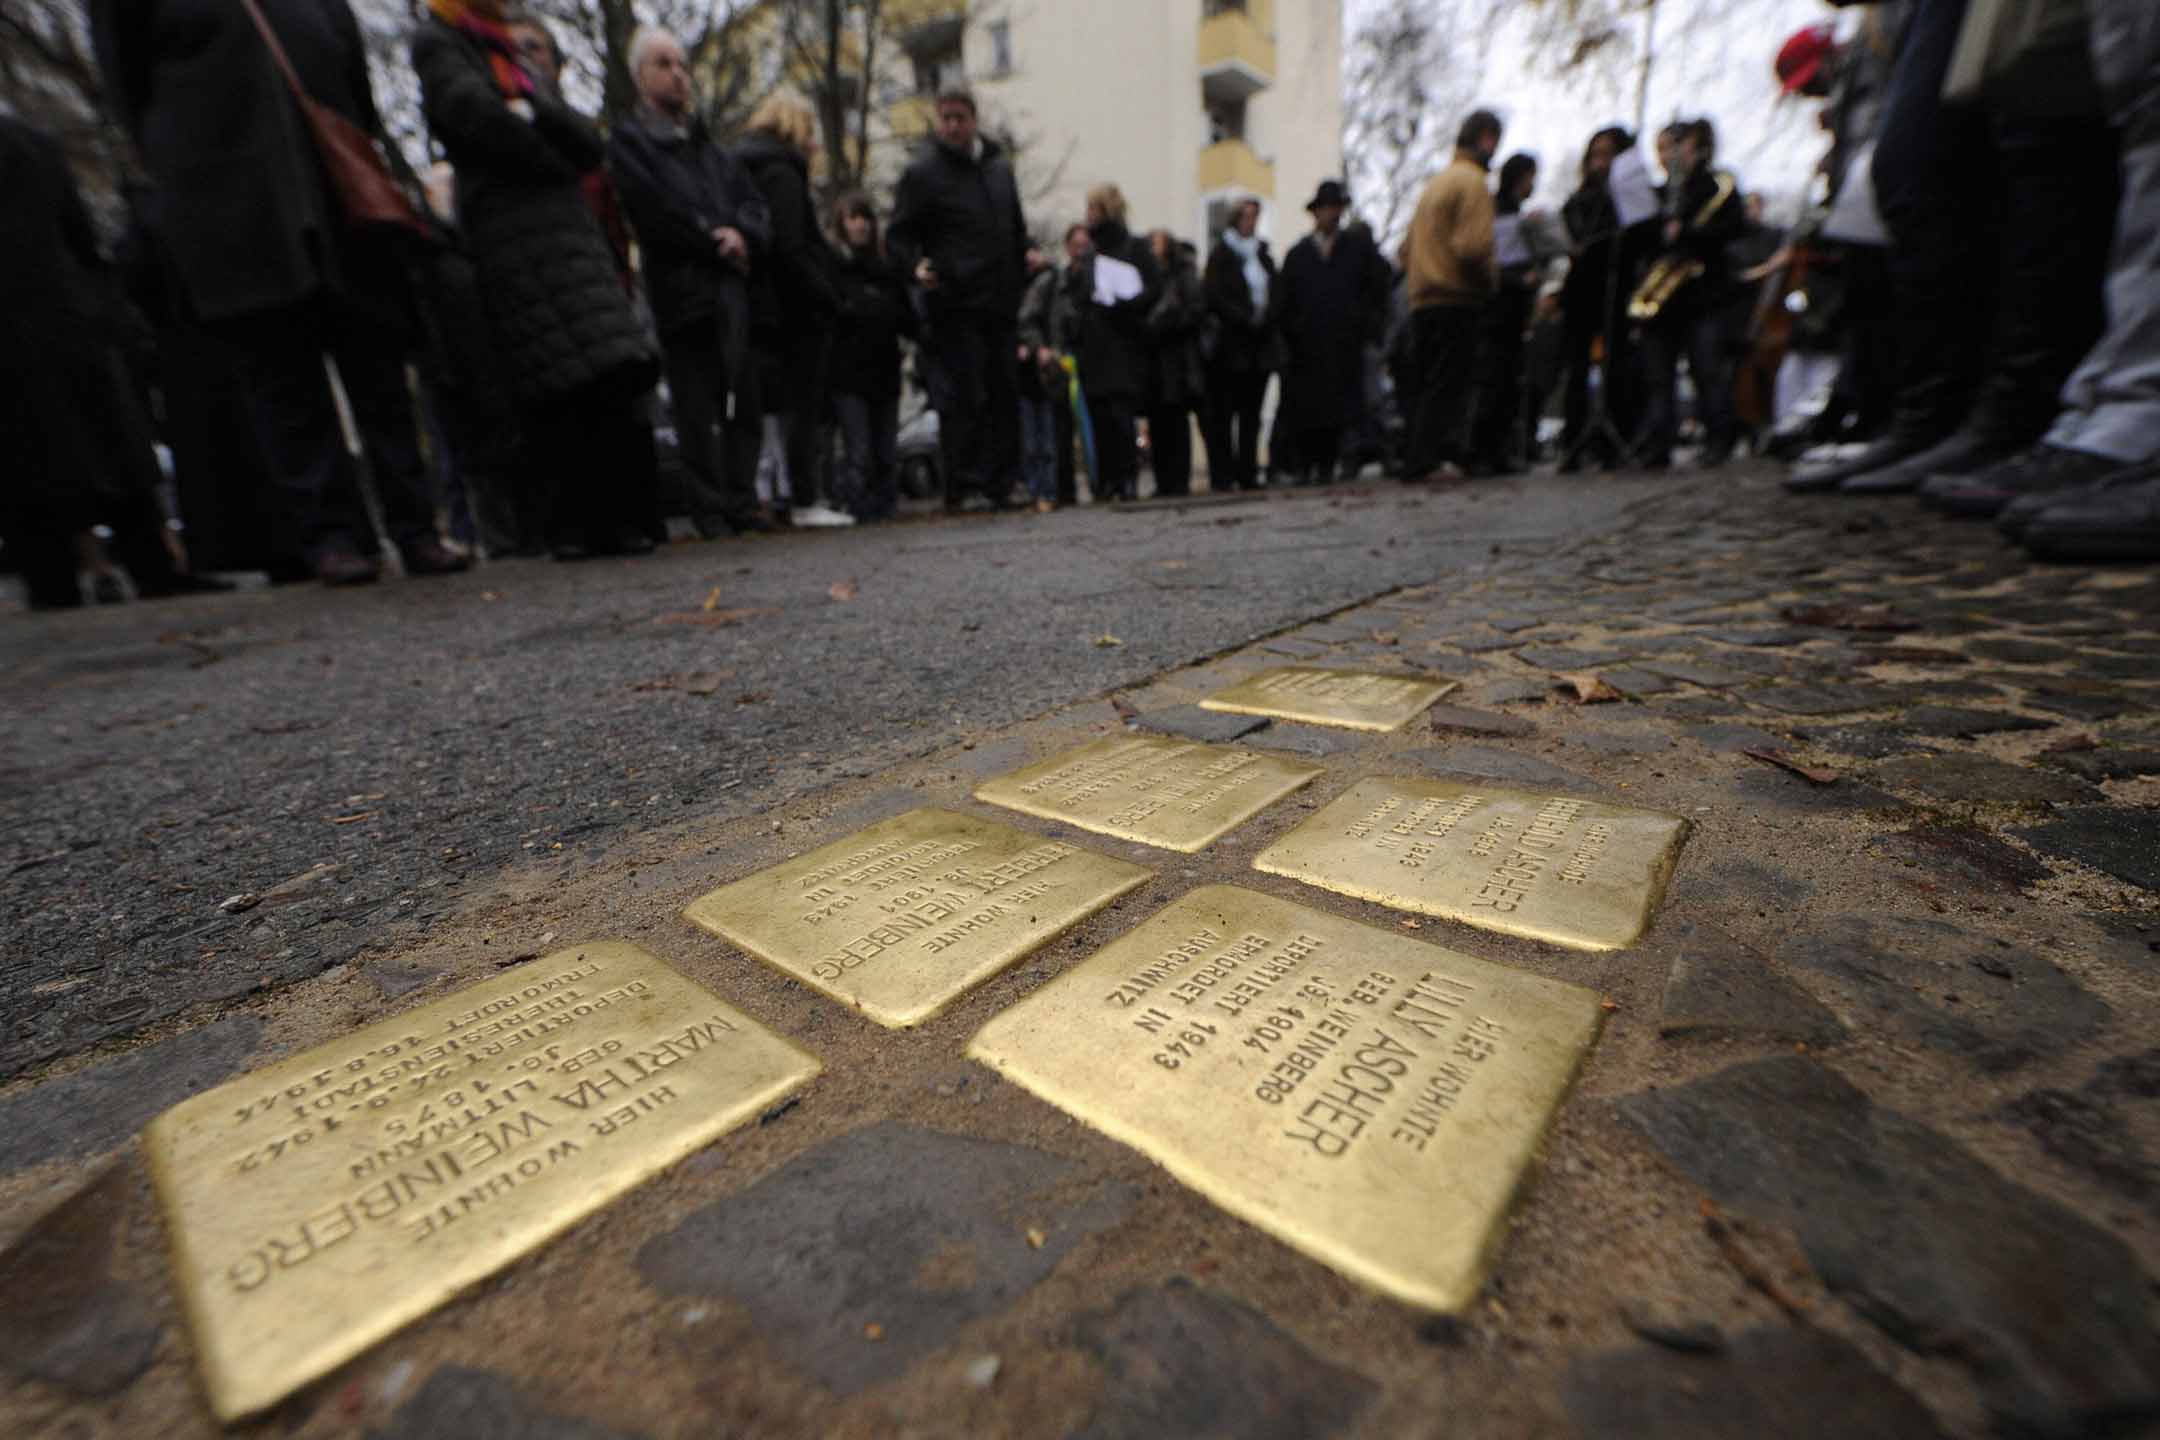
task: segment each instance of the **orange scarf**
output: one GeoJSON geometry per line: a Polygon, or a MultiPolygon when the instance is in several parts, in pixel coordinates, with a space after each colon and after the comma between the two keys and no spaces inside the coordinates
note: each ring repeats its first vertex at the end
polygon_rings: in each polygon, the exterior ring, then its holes
{"type": "Polygon", "coordinates": [[[471,35],[487,49],[493,75],[500,91],[507,98],[530,98],[535,92],[535,84],[518,59],[507,28],[498,21],[477,16],[468,0],[429,0],[430,10],[443,23],[471,35]]]}

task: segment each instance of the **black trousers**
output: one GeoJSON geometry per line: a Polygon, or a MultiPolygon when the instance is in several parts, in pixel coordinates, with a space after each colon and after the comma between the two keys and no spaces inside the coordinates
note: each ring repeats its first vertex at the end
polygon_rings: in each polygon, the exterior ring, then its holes
{"type": "Polygon", "coordinates": [[[1679,427],[1677,378],[1680,359],[1686,358],[1696,398],[1696,413],[1703,426],[1708,447],[1729,450],[1735,439],[1732,356],[1726,341],[1726,329],[1716,308],[1691,293],[1704,287],[1699,280],[1671,302],[1657,320],[1645,326],[1640,343],[1645,392],[1643,418],[1634,442],[1635,460],[1652,464],[1669,463],[1679,427]]]}
{"type": "Polygon", "coordinates": [[[1423,478],[1444,463],[1462,463],[1466,458],[1467,426],[1485,318],[1481,307],[1470,305],[1433,305],[1414,311],[1411,318],[1417,357],[1417,392],[1404,470],[1410,477],[1423,478]]]}
{"type": "Polygon", "coordinates": [[[760,395],[753,375],[733,388],[733,410],[730,414],[730,376],[717,331],[672,337],[666,348],[666,365],[676,430],[691,489],[683,508],[707,534],[719,523],[740,529],[756,512],[755,473],[761,438],[760,395]]]}
{"type": "Polygon", "coordinates": [[[633,535],[649,533],[657,501],[656,459],[651,428],[643,408],[643,393],[624,384],[602,381],[551,399],[526,414],[525,429],[534,463],[540,466],[547,503],[546,536],[551,545],[579,544],[592,549],[610,549],[633,535]]]}
{"type": "Polygon", "coordinates": [[[781,415],[791,503],[796,508],[825,503],[829,493],[830,432],[827,422],[826,372],[829,355],[829,334],[822,332],[801,332],[790,340],[778,361],[776,385],[764,395],[765,413],[781,415]]]}
{"type": "Polygon", "coordinates": [[[333,359],[350,405],[388,535],[401,546],[434,534],[434,501],[420,450],[415,412],[406,381],[403,336],[325,305],[307,304],[252,315],[220,325],[242,356],[249,414],[268,477],[273,573],[305,573],[322,554],[342,548],[369,555],[379,549],[362,494],[360,477],[350,461],[323,361],[326,351],[333,359]]]}
{"type": "Polygon", "coordinates": [[[1211,372],[1202,417],[1212,491],[1252,488],[1257,484],[1261,412],[1270,375],[1264,369],[1255,373],[1211,372]]]}
{"type": "Polygon", "coordinates": [[[1050,401],[1056,424],[1056,473],[1057,503],[1062,506],[1074,506],[1078,500],[1075,419],[1068,391],[1061,389],[1050,401]]]}
{"type": "Polygon", "coordinates": [[[1526,353],[1525,335],[1533,299],[1531,291],[1511,286],[1494,297],[1487,307],[1471,453],[1480,463],[1507,469],[1520,464],[1528,451],[1522,430],[1526,353]]]}
{"type": "Polygon", "coordinates": [[[2060,386],[2100,330],[2103,278],[2118,179],[2110,133],[2099,120],[2042,120],[1941,103],[1941,87],[1967,6],[1966,0],[1919,0],[1892,77],[1873,165],[1878,202],[1893,239],[1888,261],[1897,340],[1895,427],[1925,437],[1946,432],[1968,417],[2013,443],[2038,436],[2057,409],[2060,386]]]}
{"type": "Polygon", "coordinates": [[[1018,415],[1015,382],[1016,321],[1011,317],[971,311],[944,311],[934,318],[926,344],[931,363],[931,399],[940,419],[940,447],[944,463],[947,504],[956,505],[969,494],[979,494],[1001,505],[1009,498],[1019,466],[1018,415]]]}
{"type": "Polygon", "coordinates": [[[1134,498],[1137,475],[1137,460],[1134,429],[1136,406],[1129,398],[1088,394],[1085,398],[1096,448],[1098,489],[1093,499],[1099,501],[1134,498]]]}
{"type": "Polygon", "coordinates": [[[1181,406],[1153,406],[1147,411],[1154,478],[1158,495],[1179,496],[1190,494],[1192,465],[1191,414],[1187,407],[1181,406]]]}

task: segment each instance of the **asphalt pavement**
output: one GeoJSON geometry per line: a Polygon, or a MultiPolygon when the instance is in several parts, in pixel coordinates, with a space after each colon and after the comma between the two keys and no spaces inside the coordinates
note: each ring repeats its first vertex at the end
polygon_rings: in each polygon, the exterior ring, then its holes
{"type": "Polygon", "coordinates": [[[655,557],[564,565],[535,559],[490,565],[463,576],[336,591],[307,586],[51,615],[16,614],[0,624],[0,660],[10,677],[0,738],[0,913],[11,940],[0,960],[0,1081],[227,999],[307,978],[370,949],[396,949],[453,907],[461,888],[571,848],[591,856],[659,818],[730,817],[1230,648],[1397,587],[1596,535],[1653,485],[1548,483],[1436,495],[1378,486],[952,519],[668,546],[655,557]]]}

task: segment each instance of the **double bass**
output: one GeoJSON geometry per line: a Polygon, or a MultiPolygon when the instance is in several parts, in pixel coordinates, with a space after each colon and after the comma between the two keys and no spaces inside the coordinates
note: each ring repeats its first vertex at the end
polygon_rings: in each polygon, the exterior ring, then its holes
{"type": "Polygon", "coordinates": [[[1789,352],[1798,317],[1807,310],[1807,289],[1811,270],[1822,263],[1822,257],[1805,238],[1790,241],[1761,266],[1746,273],[1742,278],[1761,282],[1734,378],[1733,413],[1742,426],[1759,432],[1775,420],[1777,377],[1789,352]]]}

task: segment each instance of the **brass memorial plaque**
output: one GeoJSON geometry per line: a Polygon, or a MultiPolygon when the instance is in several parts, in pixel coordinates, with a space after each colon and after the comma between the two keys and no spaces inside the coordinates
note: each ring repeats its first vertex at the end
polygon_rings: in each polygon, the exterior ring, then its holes
{"type": "Polygon", "coordinates": [[[1301,1251],[1398,1300],[1437,1311],[1457,1311],[1473,1301],[1516,1190],[1600,1025],[1600,997],[1586,989],[1498,966],[1246,889],[1216,885],[1193,891],[984,1026],[968,1053],[1052,1104],[1144,1153],[1212,1201],[1301,1251]]]}
{"type": "Polygon", "coordinates": [[[1255,858],[1254,868],[1351,896],[1506,933],[1591,950],[1621,949],[1637,941],[1655,915],[1685,837],[1687,821],[1665,813],[1471,782],[1371,777],[1358,783],[1255,858]]]}
{"type": "Polygon", "coordinates": [[[594,943],[555,954],[220,1086],[164,1112],[145,1132],[150,1167],[168,1229],[177,1281],[213,1411],[227,1422],[265,1409],[793,1091],[821,1070],[819,1062],[632,944],[594,943]]]}
{"type": "Polygon", "coordinates": [[[891,1027],[910,1026],[934,1015],[956,997],[1151,878],[1147,868],[988,820],[945,810],[921,808],[704,895],[685,909],[686,917],[783,972],[891,1027]]]}
{"type": "Polygon", "coordinates": [[[1395,731],[1459,685],[1457,681],[1316,667],[1291,666],[1266,669],[1201,701],[1202,708],[1368,731],[1395,731]]]}
{"type": "Polygon", "coordinates": [[[1269,754],[1154,735],[1125,735],[1102,738],[980,785],[975,798],[1025,813],[1152,846],[1189,853],[1199,851],[1253,815],[1314,779],[1321,769],[1269,754]]]}

